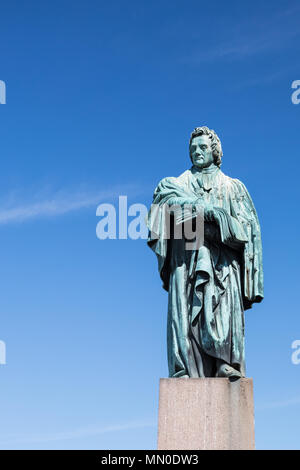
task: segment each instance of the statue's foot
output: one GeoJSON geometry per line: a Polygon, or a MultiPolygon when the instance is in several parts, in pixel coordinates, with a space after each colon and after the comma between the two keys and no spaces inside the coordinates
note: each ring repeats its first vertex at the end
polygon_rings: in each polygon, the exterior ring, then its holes
{"type": "Polygon", "coordinates": [[[218,368],[216,376],[217,377],[227,378],[234,379],[242,378],[242,374],[231,366],[226,363],[222,363],[218,368]]]}

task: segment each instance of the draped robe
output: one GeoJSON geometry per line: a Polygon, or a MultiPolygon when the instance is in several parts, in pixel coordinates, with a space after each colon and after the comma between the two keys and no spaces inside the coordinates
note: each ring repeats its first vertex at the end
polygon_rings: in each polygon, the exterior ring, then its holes
{"type": "Polygon", "coordinates": [[[149,230],[148,244],[157,256],[158,266],[164,289],[169,292],[167,334],[169,377],[212,377],[216,375],[216,360],[221,359],[245,375],[244,330],[244,310],[251,308],[252,304],[263,299],[262,249],[259,220],[251,198],[243,183],[227,176],[216,166],[201,171],[193,166],[178,177],[170,177],[162,179],[155,190],[152,205],[148,215],[147,223],[149,230]],[[174,205],[195,204],[196,201],[203,201],[204,206],[213,208],[214,219],[204,220],[204,242],[194,249],[186,250],[186,238],[176,239],[166,236],[166,208],[174,205]]]}

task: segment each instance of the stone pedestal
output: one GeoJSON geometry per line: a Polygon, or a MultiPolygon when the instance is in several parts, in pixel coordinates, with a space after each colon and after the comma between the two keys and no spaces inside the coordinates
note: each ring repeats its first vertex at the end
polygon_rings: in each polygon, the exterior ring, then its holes
{"type": "Polygon", "coordinates": [[[159,406],[158,441],[158,450],[198,450],[221,449],[228,450],[255,449],[254,427],[253,380],[246,378],[231,382],[226,378],[162,378],[160,382],[159,406]]]}

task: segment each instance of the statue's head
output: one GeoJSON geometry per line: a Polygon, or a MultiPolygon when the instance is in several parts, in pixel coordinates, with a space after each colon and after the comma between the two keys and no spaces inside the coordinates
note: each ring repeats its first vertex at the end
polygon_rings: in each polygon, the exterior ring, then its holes
{"type": "Polygon", "coordinates": [[[214,130],[210,129],[205,126],[195,128],[191,135],[189,146],[190,156],[192,162],[196,167],[200,168],[204,168],[209,166],[213,163],[218,166],[222,165],[221,164],[221,159],[223,154],[220,140],[214,130]]]}

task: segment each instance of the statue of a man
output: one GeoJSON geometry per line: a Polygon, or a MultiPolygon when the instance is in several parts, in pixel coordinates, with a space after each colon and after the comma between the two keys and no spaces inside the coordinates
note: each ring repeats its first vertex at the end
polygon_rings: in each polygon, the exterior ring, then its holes
{"type": "Polygon", "coordinates": [[[235,379],[245,376],[244,338],[244,310],[251,308],[252,304],[263,300],[263,279],[261,239],[259,221],[251,198],[243,183],[227,176],[220,170],[222,155],[221,142],[214,131],[204,126],[196,128],[191,135],[189,148],[192,167],[178,177],[168,177],[161,180],[154,192],[153,204],[148,215],[148,223],[149,233],[148,244],[157,255],[160,275],[163,282],[163,287],[169,292],[167,337],[169,377],[227,377],[235,379]],[[174,237],[174,229],[166,237],[167,213],[175,225],[188,223],[188,219],[196,219],[201,213],[204,226],[203,231],[203,242],[188,250],[186,236],[174,237]]]}

